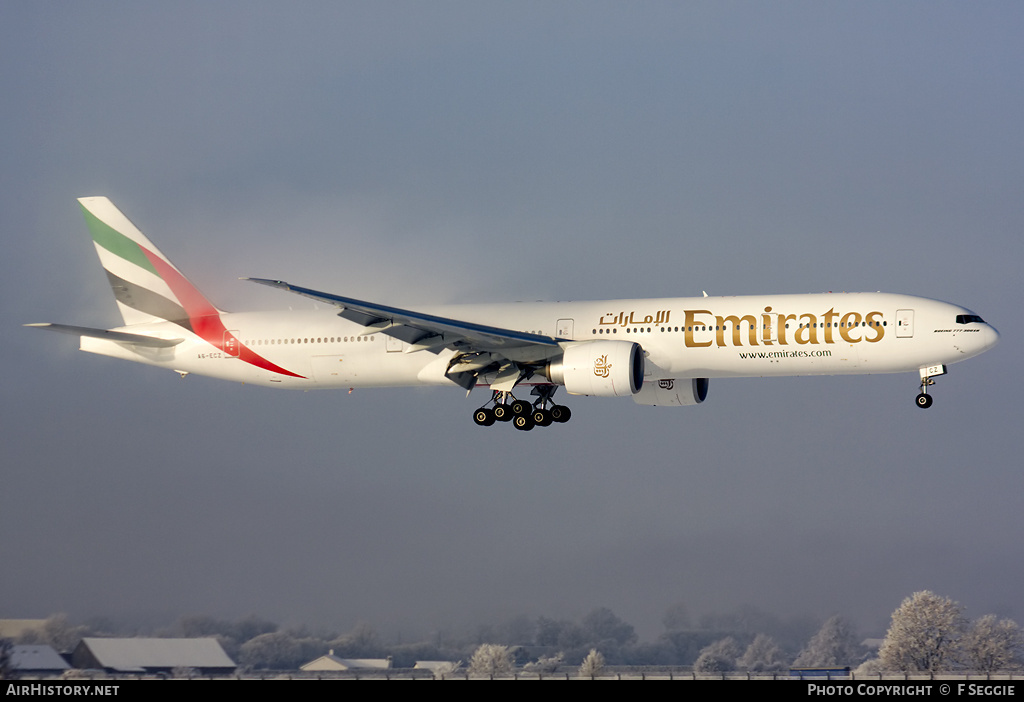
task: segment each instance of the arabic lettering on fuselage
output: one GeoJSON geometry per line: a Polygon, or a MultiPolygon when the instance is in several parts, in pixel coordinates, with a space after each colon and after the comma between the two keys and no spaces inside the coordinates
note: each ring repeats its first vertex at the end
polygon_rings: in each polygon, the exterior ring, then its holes
{"type": "Polygon", "coordinates": [[[602,316],[599,325],[605,326],[609,325],[627,327],[634,325],[654,324],[659,325],[668,323],[671,311],[667,310],[659,310],[654,318],[649,314],[641,318],[635,318],[636,312],[632,310],[627,317],[625,312],[620,312],[617,316],[613,313],[602,316]]]}
{"type": "MultiPolygon", "coordinates": [[[[881,311],[859,312],[836,312],[833,307],[821,314],[804,313],[794,314],[772,313],[772,306],[766,306],[760,315],[716,315],[708,309],[683,309],[684,325],[674,330],[684,332],[684,346],[695,348],[717,346],[743,346],[804,344],[878,342],[885,334],[887,324],[881,311]],[[706,338],[709,332],[716,334],[714,339],[706,338]],[[794,330],[790,326],[791,322],[797,326],[794,330]]],[[[658,310],[654,316],[647,314],[641,317],[635,311],[608,313],[600,317],[599,326],[620,326],[624,328],[653,324],[657,326],[668,325],[672,310],[658,310]]]]}

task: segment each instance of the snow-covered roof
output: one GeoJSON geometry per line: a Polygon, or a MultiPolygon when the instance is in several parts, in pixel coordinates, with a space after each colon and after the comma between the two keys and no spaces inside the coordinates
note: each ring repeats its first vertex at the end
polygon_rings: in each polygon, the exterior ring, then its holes
{"type": "Polygon", "coordinates": [[[134,671],[150,669],[171,669],[177,667],[204,668],[235,668],[236,664],[229,658],[215,638],[102,638],[84,637],[74,655],[77,664],[80,650],[84,647],[100,667],[121,671],[134,671]]]}
{"type": "Polygon", "coordinates": [[[13,645],[11,653],[11,662],[14,669],[21,671],[62,671],[71,668],[66,662],[50,645],[38,644],[30,645],[13,645]]]}
{"type": "Polygon", "coordinates": [[[356,659],[340,658],[331,653],[320,657],[301,666],[301,670],[310,671],[326,671],[360,669],[386,669],[391,668],[391,659],[356,659]]]}

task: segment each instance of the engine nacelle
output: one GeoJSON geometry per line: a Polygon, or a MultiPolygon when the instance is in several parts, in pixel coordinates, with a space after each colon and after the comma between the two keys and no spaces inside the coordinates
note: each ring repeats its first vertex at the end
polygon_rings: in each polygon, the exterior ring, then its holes
{"type": "Polygon", "coordinates": [[[702,403],[706,399],[710,380],[706,378],[663,379],[644,382],[641,391],[633,397],[635,403],[643,405],[668,406],[694,405],[702,403]]]}
{"type": "Polygon", "coordinates": [[[568,393],[578,395],[607,396],[627,396],[636,394],[643,385],[644,367],[644,352],[638,343],[624,341],[589,341],[574,344],[566,348],[561,358],[548,364],[545,374],[553,383],[564,385],[568,393]]]}

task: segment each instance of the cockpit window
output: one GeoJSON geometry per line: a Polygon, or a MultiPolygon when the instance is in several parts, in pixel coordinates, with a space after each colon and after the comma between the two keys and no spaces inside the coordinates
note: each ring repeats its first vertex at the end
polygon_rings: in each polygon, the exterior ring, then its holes
{"type": "Polygon", "coordinates": [[[956,322],[959,324],[980,323],[984,323],[984,320],[980,316],[976,315],[956,315],[956,322]]]}

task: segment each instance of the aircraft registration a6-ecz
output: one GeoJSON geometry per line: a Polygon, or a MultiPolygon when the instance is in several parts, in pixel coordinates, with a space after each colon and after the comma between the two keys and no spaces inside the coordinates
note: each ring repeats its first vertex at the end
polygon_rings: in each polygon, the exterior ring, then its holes
{"type": "Polygon", "coordinates": [[[570,410],[552,400],[559,385],[574,395],[629,396],[643,405],[693,405],[705,401],[710,378],[894,373],[918,371],[920,378],[919,408],[933,404],[928,389],[949,364],[983,353],[998,341],[998,331],[967,308],[930,299],[885,293],[842,293],[433,306],[414,311],[353,299],[268,279],[247,279],[326,303],[331,309],[229,313],[217,308],[104,196],[79,200],[125,325],[109,330],[57,324],[29,325],[80,336],[80,349],[169,369],[272,387],[303,389],[433,385],[490,388],[490,399],[472,414],[478,425],[510,420],[520,431],[569,420],[570,410]]]}

